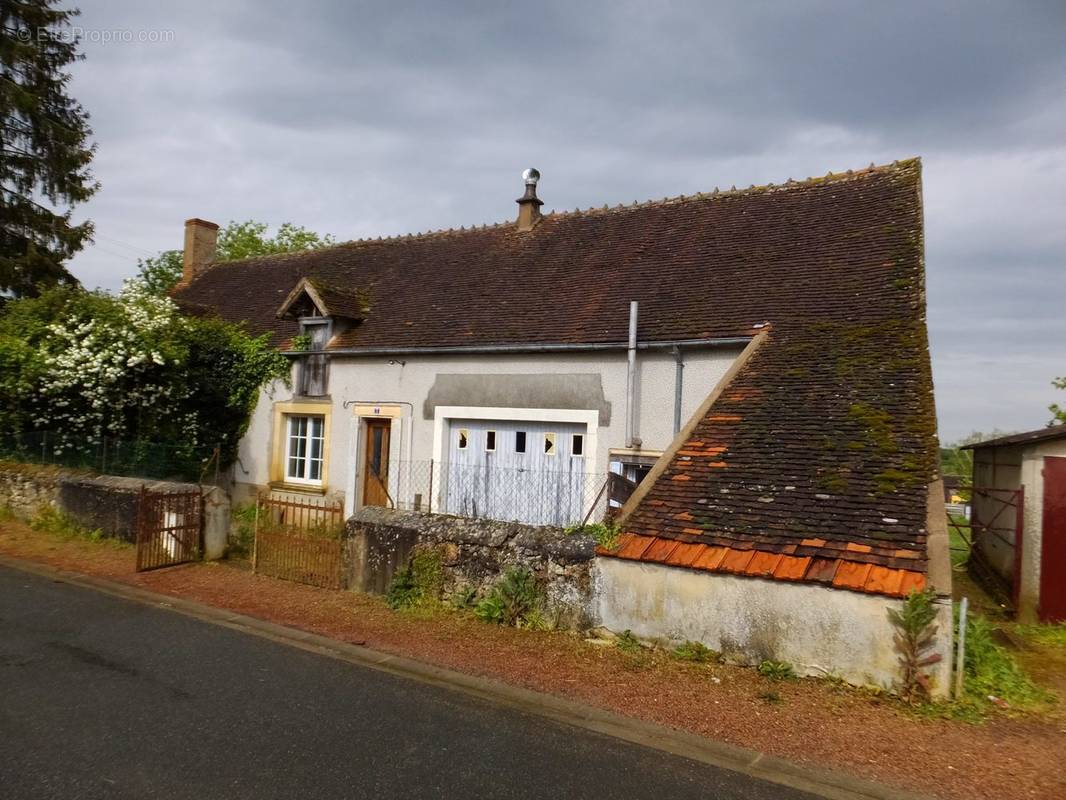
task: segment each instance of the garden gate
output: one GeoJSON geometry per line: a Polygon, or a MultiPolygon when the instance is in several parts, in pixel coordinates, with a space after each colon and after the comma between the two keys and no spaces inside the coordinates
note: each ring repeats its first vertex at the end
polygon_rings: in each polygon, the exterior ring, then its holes
{"type": "Polygon", "coordinates": [[[137,549],[136,570],[142,571],[194,561],[200,557],[203,523],[203,497],[199,490],[175,492],[152,492],[142,487],[138,511],[136,545],[137,549]]]}

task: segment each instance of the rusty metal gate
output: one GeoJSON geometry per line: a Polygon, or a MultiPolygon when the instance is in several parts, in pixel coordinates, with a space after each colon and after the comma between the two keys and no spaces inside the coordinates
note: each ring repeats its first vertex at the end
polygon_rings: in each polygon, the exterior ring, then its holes
{"type": "Polygon", "coordinates": [[[137,549],[136,570],[142,571],[194,561],[200,557],[203,522],[203,499],[200,491],[172,492],[152,492],[142,488],[139,502],[136,544],[137,549]]]}

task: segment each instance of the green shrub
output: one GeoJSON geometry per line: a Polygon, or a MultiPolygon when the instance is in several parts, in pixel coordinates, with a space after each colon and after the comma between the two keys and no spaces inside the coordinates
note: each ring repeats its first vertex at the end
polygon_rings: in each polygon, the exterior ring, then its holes
{"type": "Polygon", "coordinates": [[[475,608],[475,613],[481,620],[492,623],[518,627],[527,627],[534,614],[542,611],[543,603],[543,592],[531,570],[520,568],[510,568],[493,587],[485,598],[480,601],[475,608]]]}
{"type": "Polygon", "coordinates": [[[689,661],[698,663],[717,662],[720,658],[720,654],[702,644],[701,642],[689,640],[674,648],[673,655],[680,660],[689,661]]]}
{"type": "Polygon", "coordinates": [[[594,523],[569,527],[564,531],[568,535],[587,535],[594,539],[598,545],[608,550],[614,549],[617,545],[621,532],[612,521],[604,523],[594,523]]]}
{"type": "Polygon", "coordinates": [[[758,665],[757,670],[759,674],[772,680],[785,680],[792,679],[796,677],[795,671],[790,663],[782,661],[768,660],[764,660],[758,665]]]}

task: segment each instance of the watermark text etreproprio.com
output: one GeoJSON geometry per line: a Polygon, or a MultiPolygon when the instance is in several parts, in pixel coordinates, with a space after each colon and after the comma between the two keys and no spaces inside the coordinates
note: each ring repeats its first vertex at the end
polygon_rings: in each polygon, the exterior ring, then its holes
{"type": "Polygon", "coordinates": [[[17,31],[17,38],[24,43],[36,40],[40,42],[55,41],[66,43],[86,43],[103,44],[126,43],[171,43],[176,39],[174,30],[154,29],[101,29],[72,26],[57,30],[42,28],[35,29],[21,28],[17,31]]]}

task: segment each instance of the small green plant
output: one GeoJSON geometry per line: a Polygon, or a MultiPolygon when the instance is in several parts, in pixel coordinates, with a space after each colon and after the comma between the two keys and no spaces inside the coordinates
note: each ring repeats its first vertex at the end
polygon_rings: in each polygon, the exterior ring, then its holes
{"type": "Polygon", "coordinates": [[[698,663],[716,662],[720,660],[720,654],[701,643],[701,642],[689,640],[674,648],[673,654],[677,659],[698,663]]]}
{"type": "Polygon", "coordinates": [[[0,505],[0,522],[7,522],[16,521],[19,517],[11,506],[7,504],[0,505]]]}
{"type": "Polygon", "coordinates": [[[777,681],[793,679],[796,675],[793,666],[788,662],[772,660],[764,660],[758,665],[757,670],[760,675],[769,679],[777,681]]]}
{"type": "Polygon", "coordinates": [[[409,609],[431,602],[439,601],[443,585],[443,568],[440,554],[434,549],[417,549],[411,556],[406,566],[395,573],[386,593],[386,602],[393,610],[409,609]]]}
{"type": "Polygon", "coordinates": [[[492,588],[486,597],[475,606],[475,613],[479,619],[489,623],[520,627],[526,627],[529,617],[543,608],[543,592],[534,575],[530,570],[523,568],[510,568],[492,588]]]}
{"type": "Polygon", "coordinates": [[[784,702],[784,700],[778,692],[774,690],[765,690],[757,693],[756,697],[770,704],[780,704],[784,702]]]}
{"type": "Polygon", "coordinates": [[[89,529],[82,525],[72,516],[50,505],[44,505],[39,508],[28,524],[35,531],[47,533],[66,539],[81,538],[96,542],[100,541],[106,538],[101,529],[89,529]]]}
{"type": "Polygon", "coordinates": [[[254,547],[256,516],[256,506],[253,502],[234,507],[231,514],[231,524],[229,541],[227,551],[228,557],[245,558],[250,556],[254,547]]]}
{"type": "Polygon", "coordinates": [[[308,333],[304,333],[293,336],[291,343],[291,350],[298,352],[306,352],[311,350],[313,343],[312,335],[308,333]]]}
{"type": "Polygon", "coordinates": [[[635,636],[630,629],[626,629],[618,636],[615,642],[615,646],[620,650],[627,652],[639,652],[642,648],[642,644],[638,637],[635,636]]]}
{"type": "Polygon", "coordinates": [[[387,605],[394,610],[399,610],[414,607],[422,601],[423,595],[421,588],[416,583],[412,567],[410,563],[403,568],[395,572],[386,592],[385,600],[387,605]]]}
{"type": "Polygon", "coordinates": [[[571,526],[565,530],[567,535],[586,535],[594,539],[598,545],[608,550],[612,550],[617,546],[621,532],[613,522],[605,522],[571,526]]]}
{"type": "Polygon", "coordinates": [[[471,585],[466,585],[455,590],[452,595],[451,600],[452,607],[458,610],[466,610],[470,609],[475,605],[477,592],[477,588],[471,585]]]}
{"type": "Polygon", "coordinates": [[[899,684],[899,696],[906,702],[912,703],[930,700],[931,694],[930,680],[925,668],[940,662],[940,653],[931,653],[938,628],[934,623],[937,612],[934,602],[936,593],[930,588],[920,591],[912,591],[899,610],[888,609],[889,619],[897,629],[894,639],[899,658],[901,677],[899,684]]]}

